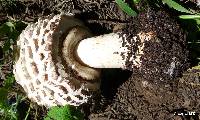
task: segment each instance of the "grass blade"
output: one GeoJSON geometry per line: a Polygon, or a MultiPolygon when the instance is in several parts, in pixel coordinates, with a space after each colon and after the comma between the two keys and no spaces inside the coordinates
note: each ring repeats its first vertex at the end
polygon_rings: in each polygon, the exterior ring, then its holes
{"type": "Polygon", "coordinates": [[[191,14],[195,14],[194,13],[185,8],[176,2],[172,0],[163,0],[163,3],[167,4],[168,6],[178,11],[191,14]]]}
{"type": "Polygon", "coordinates": [[[180,15],[179,18],[184,19],[200,19],[200,15],[180,15]]]}
{"type": "Polygon", "coordinates": [[[131,16],[137,16],[137,13],[129,7],[127,3],[126,3],[122,0],[115,0],[115,1],[124,12],[131,16]]]}

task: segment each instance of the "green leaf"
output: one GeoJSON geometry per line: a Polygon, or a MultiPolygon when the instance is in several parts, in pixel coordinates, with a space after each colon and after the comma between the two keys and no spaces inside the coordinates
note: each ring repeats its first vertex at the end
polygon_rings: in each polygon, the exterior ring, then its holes
{"type": "Polygon", "coordinates": [[[191,14],[195,14],[193,12],[188,10],[176,2],[172,0],[163,0],[163,3],[167,4],[168,6],[178,11],[191,14]]]}
{"type": "Polygon", "coordinates": [[[11,22],[7,22],[4,24],[10,28],[15,28],[14,24],[11,22]]]}
{"type": "Polygon", "coordinates": [[[129,7],[127,3],[126,3],[122,0],[115,0],[115,1],[124,12],[131,16],[137,16],[137,13],[129,7]]]}
{"type": "Polygon", "coordinates": [[[8,22],[4,23],[4,24],[0,26],[0,37],[2,37],[4,35],[12,33],[15,28],[15,27],[11,22],[8,22]]]}
{"type": "Polygon", "coordinates": [[[44,118],[44,120],[51,120],[49,119],[54,120],[83,120],[83,116],[80,111],[76,110],[73,106],[71,106],[65,105],[67,106],[60,107],[56,106],[51,108],[50,109],[47,114],[47,117],[44,118]]]}
{"type": "Polygon", "coordinates": [[[16,41],[21,32],[27,25],[24,23],[20,21],[10,21],[12,22],[7,22],[0,26],[0,37],[4,37],[5,44],[4,42],[3,47],[3,51],[6,52],[4,51],[8,51],[10,50],[10,46],[14,44],[16,41]]]}
{"type": "Polygon", "coordinates": [[[54,107],[53,107],[48,111],[47,115],[48,117],[43,120],[47,120],[48,118],[54,120],[58,119],[56,120],[62,120],[63,119],[64,120],[65,116],[63,115],[63,111],[65,111],[57,106],[54,107]]]}
{"type": "Polygon", "coordinates": [[[8,89],[11,88],[15,81],[15,79],[13,74],[9,75],[8,75],[4,81],[4,88],[8,89]]]}
{"type": "Polygon", "coordinates": [[[200,19],[200,15],[180,15],[179,18],[184,19],[200,19]]]}
{"type": "Polygon", "coordinates": [[[7,109],[8,107],[7,100],[8,90],[4,88],[0,88],[0,97],[1,95],[0,100],[0,109],[7,109]]]}
{"type": "Polygon", "coordinates": [[[132,1],[136,4],[140,2],[140,0],[134,0],[132,1]]]}

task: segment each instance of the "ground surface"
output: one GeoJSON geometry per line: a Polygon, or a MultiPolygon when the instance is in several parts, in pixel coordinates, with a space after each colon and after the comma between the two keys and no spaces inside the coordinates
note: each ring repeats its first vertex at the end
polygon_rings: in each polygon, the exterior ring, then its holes
{"type": "MultiPolygon", "coordinates": [[[[13,18],[17,20],[22,20],[26,22],[33,22],[37,21],[38,17],[54,13],[56,14],[62,12],[71,12],[76,14],[76,17],[84,21],[93,32],[96,35],[108,33],[119,30],[130,35],[130,37],[140,31],[148,32],[153,31],[158,36],[159,40],[151,41],[146,43],[145,51],[145,56],[142,57],[143,63],[140,69],[136,69],[132,72],[119,70],[103,70],[101,90],[102,92],[87,105],[81,106],[86,115],[86,119],[97,120],[124,120],[122,119],[131,120],[197,120],[199,119],[200,107],[200,71],[187,68],[191,67],[188,58],[188,53],[186,43],[186,35],[177,21],[171,13],[172,12],[162,9],[154,9],[150,6],[146,6],[144,10],[135,18],[129,16],[120,10],[113,0],[109,1],[105,0],[59,0],[61,1],[52,0],[49,2],[45,2],[41,0],[21,0],[21,2],[15,2],[9,7],[0,6],[0,10],[5,12],[0,12],[0,23],[5,22],[8,18],[13,18]],[[171,76],[167,74],[163,74],[163,71],[167,71],[173,59],[174,58],[178,65],[171,76]],[[195,111],[196,115],[191,116],[184,115],[182,116],[176,114],[187,113],[195,111]]],[[[41,119],[44,114],[40,114],[37,119],[41,119]]],[[[147,4],[141,3],[143,7],[147,4]]],[[[141,8],[140,4],[137,8],[141,8]]],[[[46,111],[44,110],[40,109],[42,111],[46,111]]]]}

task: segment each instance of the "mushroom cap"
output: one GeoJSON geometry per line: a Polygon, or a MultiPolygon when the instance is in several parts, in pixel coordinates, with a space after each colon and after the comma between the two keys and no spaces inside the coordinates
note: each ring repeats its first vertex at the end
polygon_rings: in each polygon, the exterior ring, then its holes
{"type": "Polygon", "coordinates": [[[65,42],[71,40],[69,39],[65,40],[65,38],[70,38],[70,36],[77,36],[78,39],[72,40],[76,43],[82,39],[91,36],[91,34],[88,29],[84,26],[82,22],[76,19],[70,14],[67,15],[63,14],[59,15],[52,15],[39,19],[37,23],[29,24],[26,28],[20,35],[17,42],[17,46],[19,51],[19,55],[15,63],[13,72],[15,76],[16,82],[22,86],[27,94],[29,98],[38,104],[48,107],[59,105],[65,105],[67,104],[77,106],[87,102],[91,96],[93,91],[98,90],[99,86],[99,71],[88,67],[73,61],[75,58],[70,59],[66,59],[66,55],[70,53],[70,57],[76,57],[73,53],[76,44],[71,44],[71,42],[65,42]],[[69,35],[70,31],[72,33],[81,33],[81,37],[75,34],[69,35]],[[64,45],[72,48],[61,49],[64,45]],[[83,31],[78,31],[79,27],[83,31]],[[64,57],[63,56],[63,51],[65,52],[64,57]],[[87,68],[90,72],[84,69],[87,68]]]}

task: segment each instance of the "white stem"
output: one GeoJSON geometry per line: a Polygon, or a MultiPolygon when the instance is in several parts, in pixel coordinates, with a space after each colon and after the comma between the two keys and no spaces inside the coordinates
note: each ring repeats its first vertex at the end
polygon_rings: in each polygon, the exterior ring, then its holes
{"type": "MultiPolygon", "coordinates": [[[[120,35],[116,33],[109,33],[111,34],[107,34],[95,37],[85,39],[80,42],[77,47],[77,55],[82,62],[87,65],[91,67],[98,68],[119,68],[126,69],[126,65],[127,59],[126,59],[129,53],[130,54],[131,53],[131,49],[127,49],[131,47],[131,44],[125,41],[127,41],[124,33],[124,37],[120,37],[120,35]],[[124,46],[123,44],[124,41],[124,46]]],[[[133,65],[134,63],[136,67],[140,65],[140,57],[142,52],[143,54],[142,49],[144,48],[144,44],[140,44],[142,45],[138,46],[138,56],[129,58],[128,61],[132,61],[133,65]]],[[[150,36],[146,34],[141,32],[131,40],[137,41],[138,40],[137,37],[139,37],[140,41],[143,42],[145,41],[143,40],[148,40],[152,37],[147,37],[145,36],[150,36]]]]}
{"type": "Polygon", "coordinates": [[[81,61],[85,64],[91,67],[98,68],[124,68],[125,64],[125,61],[120,54],[120,53],[124,52],[127,53],[127,51],[128,51],[126,47],[122,47],[122,37],[120,38],[118,34],[112,33],[108,34],[95,37],[85,39],[80,42],[77,48],[77,54],[81,61]]]}

